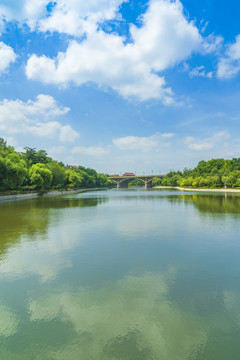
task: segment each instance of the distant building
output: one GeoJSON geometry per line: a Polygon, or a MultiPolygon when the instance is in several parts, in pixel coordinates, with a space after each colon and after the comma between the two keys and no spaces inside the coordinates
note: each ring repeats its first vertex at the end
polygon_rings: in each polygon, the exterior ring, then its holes
{"type": "Polygon", "coordinates": [[[109,175],[109,177],[119,177],[119,175],[117,174],[113,175],[109,175]]]}
{"type": "Polygon", "coordinates": [[[69,165],[70,168],[78,168],[78,166],[73,165],[69,165]]]}

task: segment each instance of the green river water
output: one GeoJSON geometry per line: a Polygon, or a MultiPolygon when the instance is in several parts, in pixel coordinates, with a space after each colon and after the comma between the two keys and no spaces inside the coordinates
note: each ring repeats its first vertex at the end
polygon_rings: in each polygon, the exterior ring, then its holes
{"type": "Polygon", "coordinates": [[[77,194],[0,203],[0,360],[214,360],[240,360],[240,196],[236,194],[212,193],[186,193],[173,190],[146,190],[142,188],[94,191],[77,194]]]}

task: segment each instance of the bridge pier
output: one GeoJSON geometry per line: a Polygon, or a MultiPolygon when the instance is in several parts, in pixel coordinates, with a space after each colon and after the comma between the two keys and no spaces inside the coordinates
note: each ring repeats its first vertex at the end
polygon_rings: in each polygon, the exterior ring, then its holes
{"type": "Polygon", "coordinates": [[[130,176],[128,175],[124,176],[114,175],[108,177],[109,179],[117,184],[117,187],[118,189],[123,188],[128,188],[128,183],[133,180],[136,179],[138,179],[142,181],[145,185],[145,189],[149,189],[152,188],[152,181],[154,177],[161,178],[164,176],[162,175],[155,175],[151,174],[153,175],[146,175],[138,176],[134,175],[130,176]]]}
{"type": "Polygon", "coordinates": [[[124,188],[128,188],[128,181],[120,181],[122,182],[118,182],[117,185],[117,189],[124,188]]]}
{"type": "Polygon", "coordinates": [[[145,182],[145,189],[153,188],[152,187],[152,180],[145,182]]]}

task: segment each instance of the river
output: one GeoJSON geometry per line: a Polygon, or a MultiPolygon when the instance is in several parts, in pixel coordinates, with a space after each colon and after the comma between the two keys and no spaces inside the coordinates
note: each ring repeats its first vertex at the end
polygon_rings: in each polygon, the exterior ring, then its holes
{"type": "Polygon", "coordinates": [[[174,190],[146,190],[142,188],[94,191],[77,194],[0,203],[0,360],[227,360],[239,360],[240,344],[240,195],[181,192],[174,190]]]}

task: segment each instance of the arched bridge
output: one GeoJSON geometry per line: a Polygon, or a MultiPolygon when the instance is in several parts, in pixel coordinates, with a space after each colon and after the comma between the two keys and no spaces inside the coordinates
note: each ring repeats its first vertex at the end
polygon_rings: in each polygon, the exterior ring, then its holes
{"type": "Polygon", "coordinates": [[[156,178],[161,178],[165,175],[128,175],[124,176],[114,175],[109,175],[108,178],[109,179],[114,182],[117,183],[117,188],[128,188],[128,183],[131,181],[136,179],[141,180],[144,184],[145,182],[145,188],[151,188],[152,186],[152,182],[153,178],[158,177],[156,178]]]}

